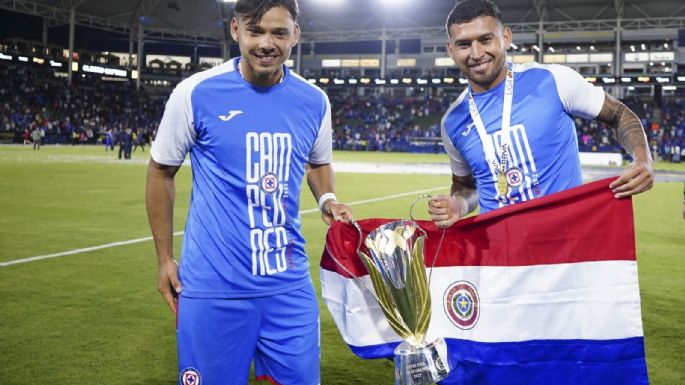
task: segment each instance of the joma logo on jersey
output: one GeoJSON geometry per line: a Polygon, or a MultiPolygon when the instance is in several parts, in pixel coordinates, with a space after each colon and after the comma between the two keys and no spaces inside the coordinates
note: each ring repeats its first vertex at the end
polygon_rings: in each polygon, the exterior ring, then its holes
{"type": "Polygon", "coordinates": [[[226,115],[220,115],[219,117],[222,121],[227,122],[229,121],[238,115],[242,114],[244,112],[240,110],[232,110],[226,115]]]}
{"type": "Polygon", "coordinates": [[[290,165],[292,150],[292,136],[287,133],[257,133],[251,132],[246,135],[246,192],[248,217],[250,226],[250,242],[252,254],[252,275],[273,275],[286,271],[288,267],[286,251],[289,243],[287,233],[285,229],[286,215],[284,201],[288,193],[287,183],[289,179],[290,165]]]}

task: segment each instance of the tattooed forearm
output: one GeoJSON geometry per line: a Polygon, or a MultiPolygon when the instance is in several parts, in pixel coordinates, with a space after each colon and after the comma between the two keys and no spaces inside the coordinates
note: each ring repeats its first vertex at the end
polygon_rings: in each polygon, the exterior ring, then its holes
{"type": "Polygon", "coordinates": [[[643,150],[649,153],[645,133],[639,118],[627,107],[622,103],[609,94],[605,94],[605,101],[601,111],[596,119],[606,124],[611,127],[618,142],[634,159],[637,151],[643,150]]]}

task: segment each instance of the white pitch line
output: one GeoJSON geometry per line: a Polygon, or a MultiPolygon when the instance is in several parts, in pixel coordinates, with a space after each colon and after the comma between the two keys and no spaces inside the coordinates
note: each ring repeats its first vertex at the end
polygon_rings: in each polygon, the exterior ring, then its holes
{"type": "MultiPolygon", "coordinates": [[[[5,267],[13,265],[28,263],[48,259],[100,250],[114,247],[123,246],[150,241],[154,239],[151,236],[141,238],[84,248],[67,251],[51,254],[20,259],[4,262],[0,262],[0,267],[5,267]]],[[[360,205],[394,199],[409,196],[426,193],[447,188],[445,186],[439,187],[391,195],[383,197],[357,201],[346,203],[350,206],[360,205]]],[[[319,208],[315,208],[300,211],[301,215],[319,212],[319,208]]],[[[175,236],[183,235],[184,231],[180,231],[173,234],[175,236]]]]}

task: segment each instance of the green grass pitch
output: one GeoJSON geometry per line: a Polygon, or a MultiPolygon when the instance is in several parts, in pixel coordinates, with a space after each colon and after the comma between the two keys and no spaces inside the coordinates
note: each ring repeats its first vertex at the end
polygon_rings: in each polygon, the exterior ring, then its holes
{"type": "MultiPolygon", "coordinates": [[[[174,319],[156,291],[156,258],[151,240],[137,243],[0,268],[0,385],[34,384],[95,385],[105,384],[171,385],[177,382],[174,319]]],[[[147,237],[149,233],[144,204],[144,190],[147,153],[134,153],[134,161],[116,161],[113,154],[94,147],[44,147],[38,152],[26,147],[0,146],[0,262],[147,237]]],[[[634,199],[643,316],[649,374],[652,385],[675,385],[685,383],[683,356],[685,346],[685,221],[681,218],[683,183],[657,183],[652,191],[634,199]]],[[[384,360],[364,361],[353,356],[341,339],[326,308],[322,305],[322,385],[393,384],[393,363],[384,360]]],[[[447,192],[448,176],[351,174],[337,174],[338,199],[351,202],[426,189],[447,192]]],[[[353,206],[357,218],[378,217],[407,217],[412,196],[353,206]]],[[[318,267],[325,227],[316,213],[303,215],[303,230],[307,240],[313,278],[318,290],[318,267]]],[[[390,162],[447,162],[444,155],[422,155],[359,153],[336,153],[336,160],[390,162]]],[[[183,229],[190,188],[190,169],[184,166],[177,177],[176,232],[183,229]]],[[[301,209],[315,208],[315,202],[306,190],[301,209]]],[[[177,236],[175,246],[179,250],[180,240],[177,236]]],[[[674,166],[661,164],[660,169],[674,166]]]]}

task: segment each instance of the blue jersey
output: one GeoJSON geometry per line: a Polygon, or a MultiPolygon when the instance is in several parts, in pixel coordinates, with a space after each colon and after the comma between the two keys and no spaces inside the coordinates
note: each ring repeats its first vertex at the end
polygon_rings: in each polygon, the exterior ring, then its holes
{"type": "Polygon", "coordinates": [[[190,205],[183,242],[179,272],[184,296],[199,298],[246,298],[278,294],[311,284],[299,213],[299,198],[306,163],[327,164],[331,162],[332,153],[330,104],[325,93],[284,67],[284,77],[280,83],[268,88],[255,86],[245,81],[236,69],[239,58],[190,77],[179,84],[170,97],[150,154],[156,162],[167,165],[180,165],[189,151],[193,177],[190,205]]]}
{"type": "Polygon", "coordinates": [[[529,200],[582,184],[582,176],[578,152],[577,135],[572,115],[588,118],[597,117],[603,105],[605,94],[601,88],[592,86],[573,70],[565,66],[530,64],[514,66],[513,101],[509,134],[511,150],[505,171],[508,187],[507,194],[498,195],[496,184],[497,177],[486,161],[484,143],[489,143],[501,163],[502,129],[502,118],[505,81],[489,91],[473,95],[474,101],[480,113],[487,134],[492,140],[482,141],[469,111],[468,89],[464,91],[442,118],[442,139],[449,157],[453,174],[459,176],[474,175],[481,213],[512,204],[529,200]]]}

